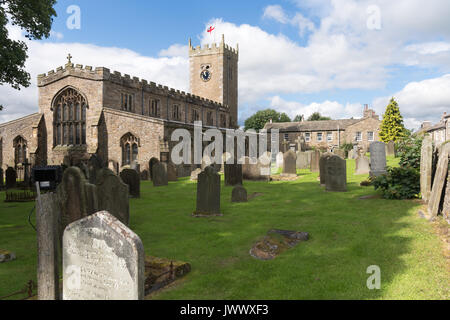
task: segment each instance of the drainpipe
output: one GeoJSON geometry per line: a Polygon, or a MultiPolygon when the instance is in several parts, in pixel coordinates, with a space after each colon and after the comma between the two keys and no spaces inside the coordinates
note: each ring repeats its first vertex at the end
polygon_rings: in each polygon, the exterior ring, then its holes
{"type": "Polygon", "coordinates": [[[340,149],[340,127],[338,124],[338,146],[340,149]]]}

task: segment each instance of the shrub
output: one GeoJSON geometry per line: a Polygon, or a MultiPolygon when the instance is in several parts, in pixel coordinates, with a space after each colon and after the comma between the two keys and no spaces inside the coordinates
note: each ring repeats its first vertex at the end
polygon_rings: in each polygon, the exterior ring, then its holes
{"type": "Polygon", "coordinates": [[[397,154],[400,158],[400,166],[405,167],[413,168],[420,171],[421,150],[423,139],[424,138],[409,134],[399,141],[396,146],[397,150],[397,154]]]}
{"type": "Polygon", "coordinates": [[[420,173],[415,169],[411,167],[404,167],[394,168],[388,167],[387,174],[380,176],[375,179],[373,183],[376,190],[381,189],[384,199],[411,199],[416,197],[420,192],[420,173]]]}

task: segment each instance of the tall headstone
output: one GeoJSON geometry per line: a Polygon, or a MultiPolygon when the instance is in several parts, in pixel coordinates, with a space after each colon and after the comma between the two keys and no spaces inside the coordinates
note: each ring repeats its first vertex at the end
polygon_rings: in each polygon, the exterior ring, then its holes
{"type": "Polygon", "coordinates": [[[283,154],[283,163],[284,163],[283,167],[283,171],[282,175],[287,176],[297,176],[296,165],[297,158],[296,160],[296,153],[292,150],[290,150],[283,154]]]}
{"type": "Polygon", "coordinates": [[[238,185],[239,186],[234,187],[232,191],[232,202],[235,203],[243,202],[247,202],[248,200],[247,190],[242,186],[238,185]]]}
{"type": "Polygon", "coordinates": [[[284,154],[281,152],[279,152],[276,156],[276,167],[277,169],[282,168],[283,168],[284,162],[284,154]]]}
{"type": "Polygon", "coordinates": [[[88,178],[90,183],[95,185],[96,183],[96,179],[98,171],[103,167],[100,159],[97,155],[93,154],[90,158],[88,162],[89,173],[89,177],[88,178]]]}
{"type": "Polygon", "coordinates": [[[16,188],[17,184],[17,173],[15,169],[11,167],[8,167],[5,173],[5,185],[6,189],[9,189],[16,188]]]}
{"type": "Polygon", "coordinates": [[[197,181],[198,179],[198,175],[203,171],[199,168],[196,169],[191,172],[190,181],[197,181]]]}
{"type": "Polygon", "coordinates": [[[321,186],[325,186],[326,185],[327,175],[327,160],[334,154],[328,153],[324,153],[326,154],[321,155],[319,162],[320,176],[320,184],[321,186]]]}
{"type": "Polygon", "coordinates": [[[428,205],[428,212],[431,217],[432,218],[436,217],[439,213],[441,203],[444,192],[444,188],[447,180],[449,159],[450,147],[450,143],[446,143],[448,144],[443,145],[440,151],[439,158],[437,165],[432,188],[428,205]]]}
{"type": "Polygon", "coordinates": [[[149,169],[150,179],[153,180],[153,166],[158,163],[159,163],[159,160],[156,158],[151,158],[149,162],[149,169]]]}
{"type": "Polygon", "coordinates": [[[107,211],[121,221],[124,225],[129,225],[129,220],[130,216],[129,211],[129,186],[126,184],[116,175],[110,169],[102,168],[97,175],[97,188],[98,204],[99,210],[107,211]]]}
{"type": "Polygon", "coordinates": [[[449,223],[450,223],[450,169],[449,171],[447,181],[446,191],[445,192],[443,208],[442,213],[445,220],[449,223]]]}
{"type": "Polygon", "coordinates": [[[327,158],[326,165],[326,190],[332,192],[347,192],[347,179],[346,166],[346,162],[347,161],[336,155],[334,155],[327,158]]]}
{"type": "Polygon", "coordinates": [[[297,152],[297,158],[296,165],[297,169],[303,170],[304,169],[308,169],[310,168],[311,152],[297,152]]]}
{"type": "Polygon", "coordinates": [[[153,166],[152,171],[153,179],[152,177],[153,183],[154,187],[166,186],[168,185],[168,181],[167,164],[162,162],[159,162],[154,165],[153,166]]]}
{"type": "Polygon", "coordinates": [[[362,155],[360,155],[360,156],[356,158],[355,163],[356,164],[355,171],[355,175],[359,175],[368,174],[370,173],[370,167],[369,160],[366,156],[362,155]]]}
{"type": "Polygon", "coordinates": [[[433,159],[433,145],[431,136],[427,135],[424,139],[422,145],[421,151],[420,172],[420,182],[422,199],[427,203],[430,197],[432,183],[433,159]]]}
{"type": "Polygon", "coordinates": [[[387,165],[386,158],[386,150],[385,143],[383,142],[372,142],[370,145],[370,169],[371,167],[370,175],[373,176],[377,177],[381,175],[386,174],[386,169],[387,165]]]}
{"type": "Polygon", "coordinates": [[[130,229],[106,211],[102,211],[71,224],[65,229],[63,239],[63,300],[143,300],[144,296],[145,266],[144,248],[141,239],[130,229]]]}
{"type": "Polygon", "coordinates": [[[242,165],[240,164],[234,163],[236,164],[225,164],[224,170],[225,178],[225,185],[227,186],[231,186],[242,185],[243,183],[243,176],[242,165]]]}
{"type": "Polygon", "coordinates": [[[37,286],[38,300],[60,300],[59,275],[59,264],[60,259],[59,248],[60,244],[59,225],[59,208],[57,196],[53,193],[42,194],[38,199],[36,207],[37,209],[36,222],[38,255],[37,278],[37,286]]]}
{"type": "Polygon", "coordinates": [[[320,170],[319,164],[320,158],[320,151],[315,149],[311,156],[311,163],[310,168],[311,172],[319,172],[320,170]]]}
{"type": "Polygon", "coordinates": [[[386,155],[389,156],[395,156],[395,142],[393,141],[389,141],[386,145],[386,155]]]}
{"type": "Polygon", "coordinates": [[[0,168],[0,187],[1,189],[4,185],[4,175],[3,170],[4,169],[0,168]]]}
{"type": "Polygon", "coordinates": [[[120,174],[120,178],[121,178],[123,182],[129,186],[129,195],[134,198],[139,198],[140,196],[140,176],[137,172],[136,170],[130,169],[124,169],[120,174]]]}
{"type": "Polygon", "coordinates": [[[197,194],[197,198],[196,211],[194,215],[206,216],[211,215],[221,215],[220,208],[220,193],[221,191],[220,176],[212,166],[207,166],[203,172],[198,175],[197,194]]]}
{"type": "Polygon", "coordinates": [[[60,229],[61,233],[67,225],[94,213],[98,211],[98,204],[96,186],[89,184],[81,170],[77,167],[70,167],[65,170],[63,176],[62,181],[57,188],[57,192],[61,211],[61,225],[60,229]]]}
{"type": "Polygon", "coordinates": [[[178,180],[177,173],[177,169],[175,165],[171,162],[170,161],[167,165],[167,171],[168,181],[173,182],[179,181],[178,180]]]}

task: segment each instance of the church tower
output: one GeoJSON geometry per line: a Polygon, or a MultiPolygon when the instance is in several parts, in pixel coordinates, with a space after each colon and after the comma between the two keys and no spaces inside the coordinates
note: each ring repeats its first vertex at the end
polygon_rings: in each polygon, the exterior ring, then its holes
{"type": "Polygon", "coordinates": [[[190,90],[192,94],[222,103],[230,108],[231,124],[232,127],[237,126],[238,118],[238,59],[239,53],[238,47],[235,49],[225,44],[224,35],[222,35],[222,39],[219,45],[215,43],[211,46],[208,45],[203,47],[197,46],[196,48],[192,47],[191,39],[189,42],[190,78],[190,90]]]}

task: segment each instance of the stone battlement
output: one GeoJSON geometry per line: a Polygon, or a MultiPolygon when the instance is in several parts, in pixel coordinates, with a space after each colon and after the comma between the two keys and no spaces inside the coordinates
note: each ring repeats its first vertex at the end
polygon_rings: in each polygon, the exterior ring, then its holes
{"type": "Polygon", "coordinates": [[[199,46],[193,47],[192,44],[191,40],[189,40],[189,51],[191,55],[207,55],[212,54],[223,53],[224,52],[233,54],[237,56],[239,55],[239,46],[238,44],[236,48],[233,48],[225,43],[224,35],[222,35],[222,39],[220,43],[221,44],[214,43],[211,45],[207,44],[203,46],[199,46]]]}
{"type": "Polygon", "coordinates": [[[55,70],[51,70],[46,74],[42,74],[38,75],[38,87],[42,87],[66,77],[71,76],[96,81],[109,81],[123,86],[141,90],[165,96],[169,96],[172,98],[203,106],[223,109],[227,111],[229,107],[218,102],[172,88],[144,80],[137,77],[132,77],[127,74],[121,74],[120,72],[116,71],[111,72],[109,68],[100,67],[94,68],[90,66],[84,66],[80,64],[67,63],[64,67],[59,67],[55,70]]]}

